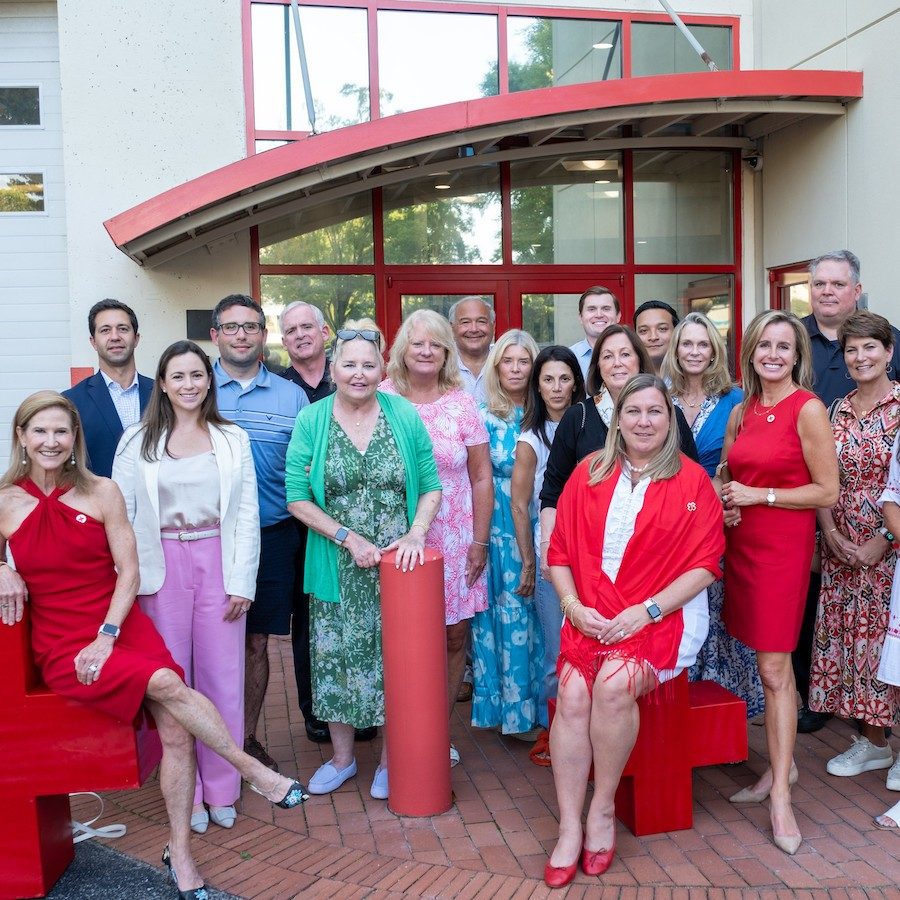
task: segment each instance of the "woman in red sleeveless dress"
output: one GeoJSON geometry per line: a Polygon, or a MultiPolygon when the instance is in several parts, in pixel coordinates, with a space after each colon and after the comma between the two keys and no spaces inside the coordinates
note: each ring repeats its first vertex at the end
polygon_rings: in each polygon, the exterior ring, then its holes
{"type": "Polygon", "coordinates": [[[138,583],[138,566],[134,538],[119,489],[111,480],[94,476],[86,469],[83,434],[75,407],[58,393],[44,390],[25,399],[14,417],[15,438],[11,465],[0,481],[0,560],[8,542],[14,558],[17,573],[0,564],[0,620],[9,627],[22,620],[25,591],[30,599],[33,653],[46,684],[55,692],[94,707],[122,721],[131,721],[144,704],[154,717],[163,746],[160,781],[170,820],[170,839],[163,856],[181,898],[205,900],[207,893],[191,856],[189,823],[194,787],[193,735],[227,759],[257,791],[284,808],[293,808],[308,797],[300,784],[273,772],[237,747],[212,703],[184,685],[182,674],[149,619],[133,604],[138,583]]]}
{"type": "Polygon", "coordinates": [[[796,733],[796,689],[790,656],[798,641],[815,538],[815,508],[833,505],[838,493],[838,468],[830,424],[824,406],[811,391],[811,348],[807,332],[797,317],[781,311],[766,311],[755,318],[745,332],[741,355],[745,401],[730,414],[719,470],[727,463],[728,473],[721,490],[727,528],[724,621],[729,634],[755,650],[766,701],[766,732],[771,766],[754,786],[734,794],[732,802],[760,801],[771,794],[770,813],[775,845],[793,855],[802,841],[791,806],[790,785],[797,778],[792,759],[796,733]]]}

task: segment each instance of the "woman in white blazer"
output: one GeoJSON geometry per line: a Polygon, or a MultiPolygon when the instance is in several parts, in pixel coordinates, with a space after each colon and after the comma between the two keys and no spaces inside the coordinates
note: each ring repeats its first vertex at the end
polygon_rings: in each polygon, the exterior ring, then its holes
{"type": "MultiPolygon", "coordinates": [[[[215,383],[209,358],[196,343],[180,340],[166,349],[160,358],[152,395],[142,421],[123,432],[114,460],[112,476],[121,489],[136,536],[140,569],[139,603],[155,624],[174,658],[184,670],[186,682],[213,701],[238,745],[243,741],[245,615],[254,597],[259,555],[259,515],[255,471],[247,433],[221,417],[216,405],[215,383]]],[[[197,773],[191,827],[200,834],[206,831],[209,820],[229,829],[236,819],[234,804],[240,794],[240,777],[236,769],[203,744],[196,742],[197,773]]]]}

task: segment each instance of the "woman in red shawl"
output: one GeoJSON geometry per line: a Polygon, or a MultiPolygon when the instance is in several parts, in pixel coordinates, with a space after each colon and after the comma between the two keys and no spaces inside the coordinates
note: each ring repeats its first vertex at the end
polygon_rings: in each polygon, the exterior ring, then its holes
{"type": "Polygon", "coordinates": [[[585,874],[600,875],[611,865],[615,847],[614,795],[637,736],[640,719],[636,700],[691,665],[709,629],[706,587],[720,576],[719,561],[724,551],[722,507],[705,471],[680,453],[674,411],[663,380],[646,373],[629,380],[618,397],[606,447],[580,463],[561,495],[548,560],[564,614],[559,663],[560,687],[550,741],[560,814],[560,837],[545,869],[545,882],[552,887],[562,887],[574,878],[579,857],[585,874]],[[583,830],[581,818],[591,762],[594,766],[594,794],[583,830]]]}

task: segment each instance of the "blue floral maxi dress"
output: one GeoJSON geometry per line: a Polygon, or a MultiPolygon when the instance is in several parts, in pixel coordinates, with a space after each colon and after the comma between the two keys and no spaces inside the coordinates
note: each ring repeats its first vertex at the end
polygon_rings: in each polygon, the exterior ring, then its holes
{"type": "Polygon", "coordinates": [[[488,563],[488,609],[474,616],[472,630],[474,689],[472,708],[472,724],[477,727],[500,727],[504,734],[527,732],[538,723],[538,707],[542,693],[542,637],[533,596],[522,597],[514,593],[521,577],[522,563],[516,542],[511,507],[511,481],[515,447],[520,431],[522,410],[517,408],[511,421],[504,421],[482,406],[481,414],[488,432],[495,498],[492,517],[488,563]]]}
{"type": "MultiPolygon", "coordinates": [[[[310,648],[314,715],[321,720],[345,723],[358,728],[384,724],[384,700],[379,568],[359,568],[348,551],[340,549],[337,568],[341,602],[326,602],[310,596],[311,637],[310,648]]],[[[402,536],[408,530],[404,464],[383,413],[380,414],[365,454],[361,454],[334,418],[330,422],[327,460],[325,464],[325,511],[334,519],[381,548],[402,536]]]]}

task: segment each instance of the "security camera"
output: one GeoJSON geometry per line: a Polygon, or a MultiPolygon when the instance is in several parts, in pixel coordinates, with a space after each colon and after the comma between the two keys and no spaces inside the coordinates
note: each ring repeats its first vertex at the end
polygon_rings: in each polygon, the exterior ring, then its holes
{"type": "Polygon", "coordinates": [[[763,157],[761,153],[756,152],[752,152],[743,156],[743,160],[750,169],[755,172],[760,172],[763,168],[763,157]]]}

